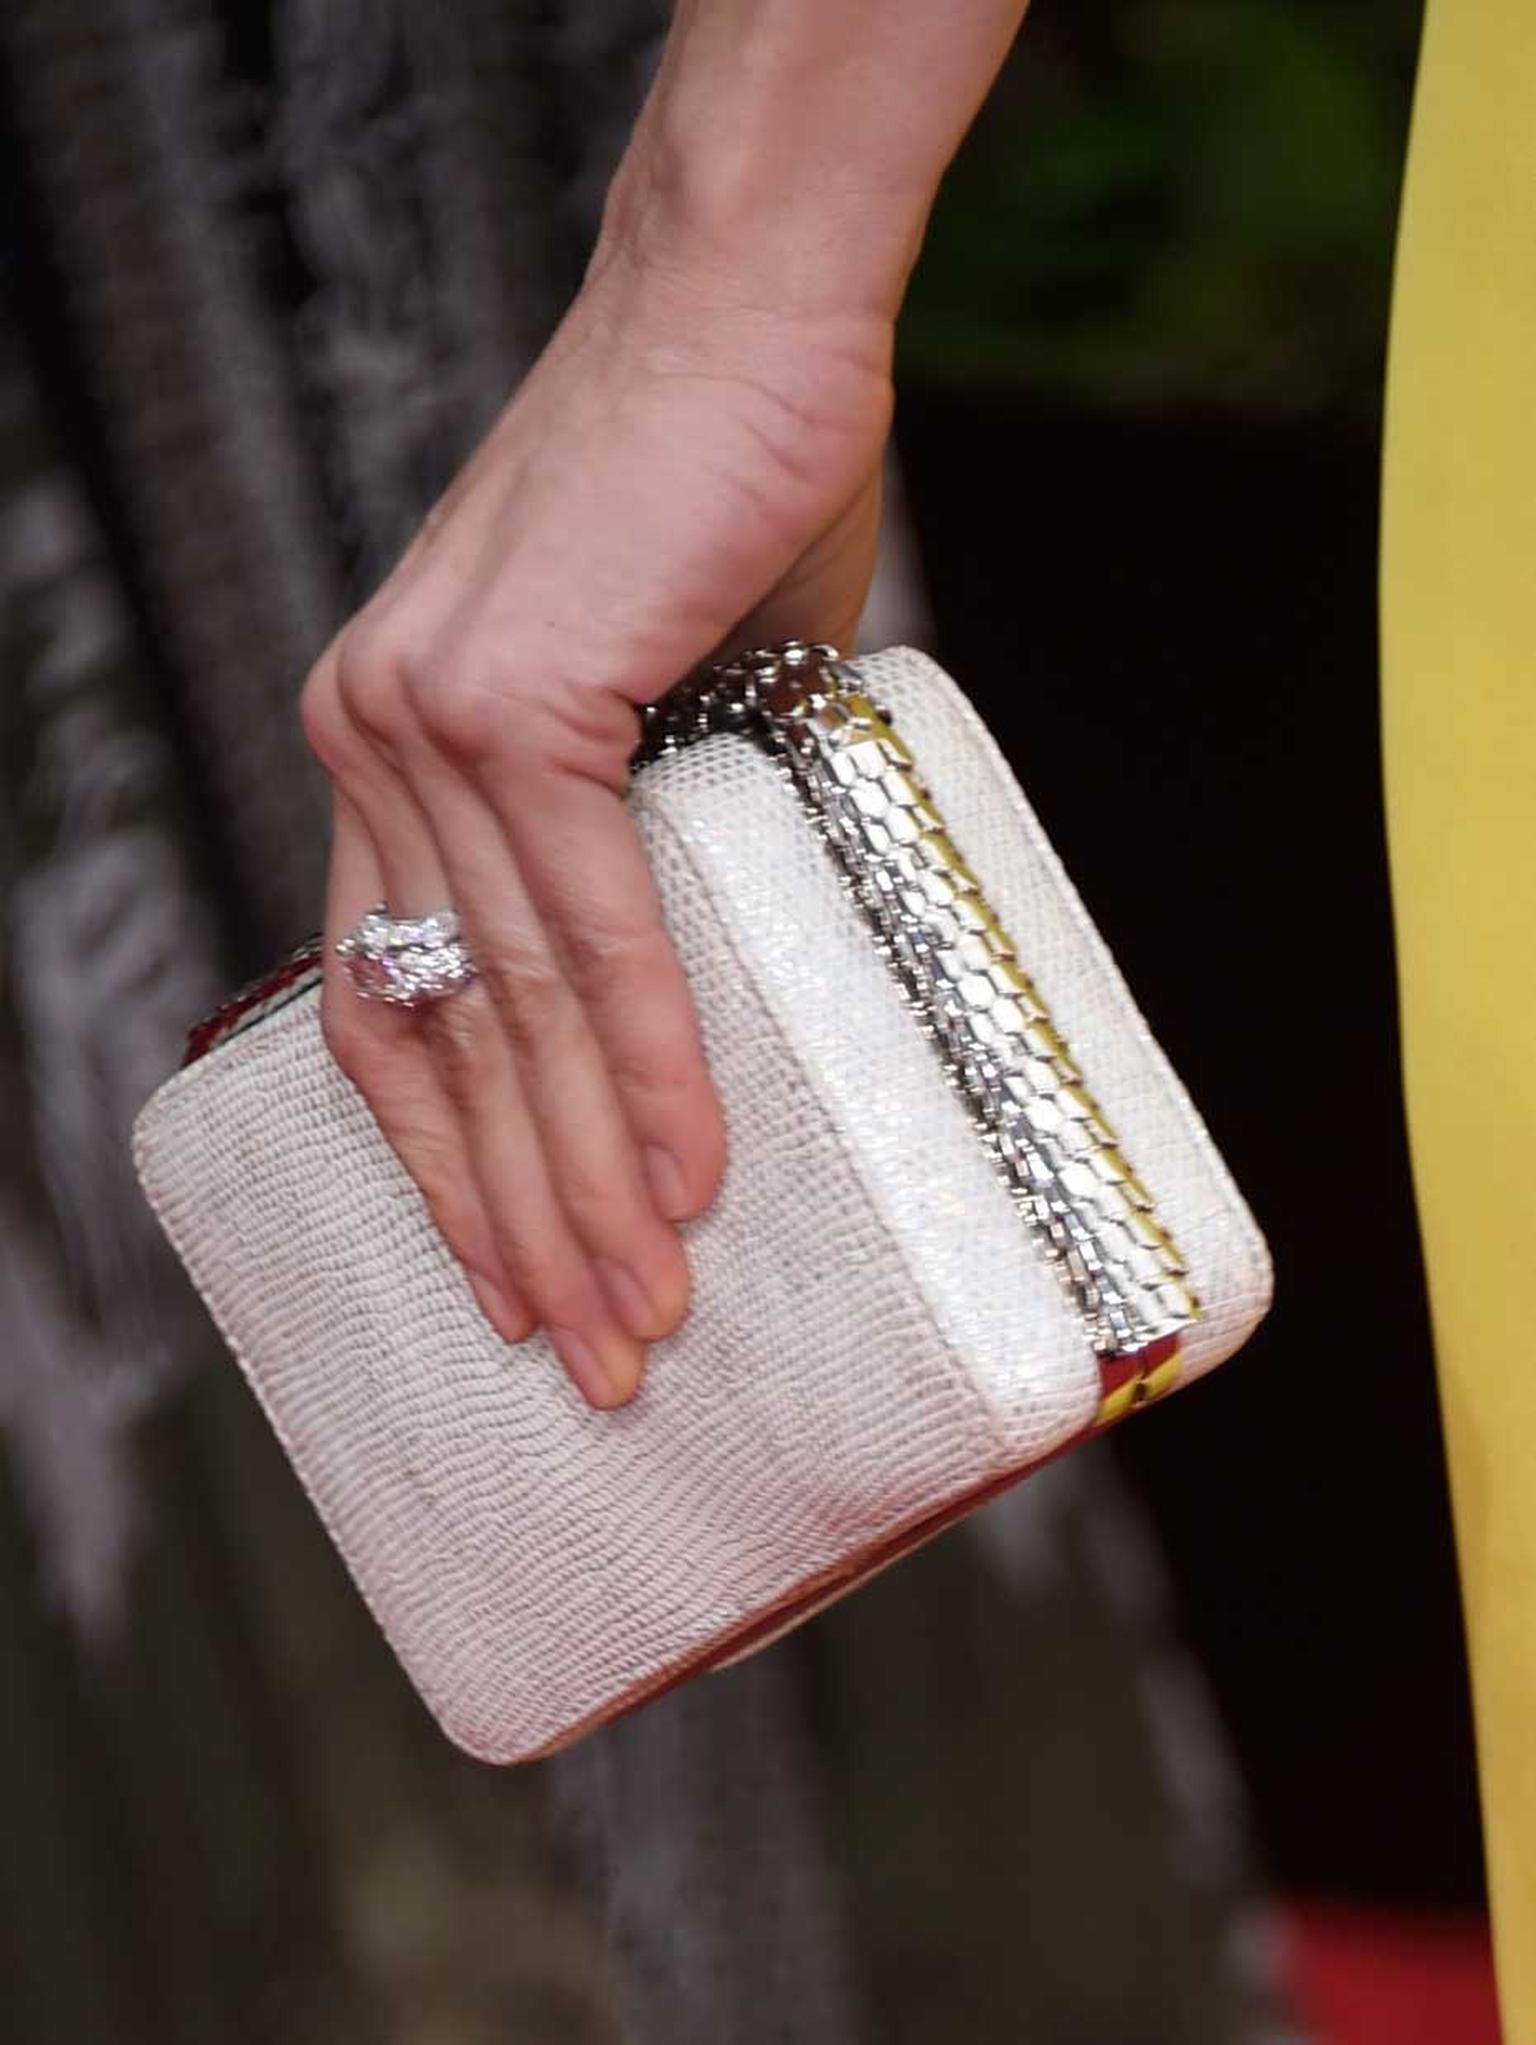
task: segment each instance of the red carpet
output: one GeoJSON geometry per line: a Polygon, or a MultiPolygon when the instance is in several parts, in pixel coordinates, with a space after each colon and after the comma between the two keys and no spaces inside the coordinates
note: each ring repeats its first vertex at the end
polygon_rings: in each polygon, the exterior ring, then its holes
{"type": "Polygon", "coordinates": [[[1499,2045],[1500,2033],[1486,1925],[1475,1919],[1401,1913],[1344,1903],[1311,1902],[1292,1906],[1287,1913],[1292,1952],[1291,1971],[1298,2012],[1317,2045],[1499,2045]]]}

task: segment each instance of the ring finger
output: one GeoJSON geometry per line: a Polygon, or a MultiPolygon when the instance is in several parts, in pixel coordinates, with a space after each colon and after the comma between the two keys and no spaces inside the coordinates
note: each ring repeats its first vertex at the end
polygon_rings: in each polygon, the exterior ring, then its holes
{"type": "MultiPolygon", "coordinates": [[[[495,1249],[520,1298],[546,1326],[565,1366],[589,1400],[607,1406],[633,1393],[643,1364],[643,1340],[665,1331],[670,1307],[686,1294],[686,1270],[675,1235],[656,1221],[645,1268],[662,1271],[659,1305],[627,1277],[627,1265],[602,1256],[606,1231],[579,1230],[557,1188],[571,1176],[553,1168],[499,1007],[483,979],[447,999],[427,1003],[409,1015],[463,1139],[495,1249]]],[[[504,845],[490,848],[496,871],[481,889],[445,875],[436,838],[405,780],[376,767],[363,802],[390,902],[402,913],[418,913],[450,903],[459,912],[476,961],[503,957],[502,907],[521,899],[516,870],[504,845]]],[[[439,811],[458,819],[473,793],[457,789],[439,811]]],[[[611,1171],[598,1204],[606,1216],[619,1172],[611,1171]]]]}
{"type": "Polygon", "coordinates": [[[423,1195],[441,1235],[465,1269],[466,1277],[486,1318],[509,1343],[524,1340],[535,1324],[497,1249],[458,1116],[439,1079],[412,1014],[403,1008],[359,999],[335,954],[335,943],[368,910],[396,898],[391,891],[409,885],[403,874],[385,872],[359,810],[337,791],[328,894],[322,1015],[326,1038],[339,1063],[363,1095],[379,1127],[423,1195]]]}

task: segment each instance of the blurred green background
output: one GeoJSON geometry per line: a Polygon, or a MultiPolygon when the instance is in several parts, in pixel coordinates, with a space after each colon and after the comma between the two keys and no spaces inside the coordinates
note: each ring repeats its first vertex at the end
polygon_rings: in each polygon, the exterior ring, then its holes
{"type": "Polygon", "coordinates": [[[911,381],[969,389],[979,382],[1102,407],[1224,407],[1251,413],[1375,416],[1379,401],[1384,319],[1418,11],[1398,0],[1143,0],[1078,9],[1037,6],[1016,55],[948,181],[907,311],[900,363],[911,381]]]}

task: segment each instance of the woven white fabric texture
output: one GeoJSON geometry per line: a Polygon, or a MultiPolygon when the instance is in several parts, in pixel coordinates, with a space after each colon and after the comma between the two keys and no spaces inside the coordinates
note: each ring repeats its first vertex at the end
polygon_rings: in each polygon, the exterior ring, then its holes
{"type": "MultiPolygon", "coordinates": [[[[640,1398],[614,1415],[587,1410],[540,1337],[512,1351],[489,1331],[410,1182],[323,1047],[312,993],[256,1025],[166,1084],[140,1117],[136,1148],[144,1186],[402,1662],[451,1738],[487,1760],[512,1761],[546,1750],[709,1657],[714,1648],[957,1498],[1030,1465],[1091,1423],[1100,1391],[1096,1360],[791,791],[752,743],[722,736],[646,770],[633,797],[727,1111],[731,1156],[721,1198],[688,1233],[696,1302],[685,1328],[655,1349],[640,1398]]],[[[1265,1311],[1270,1281],[1261,1238],[993,745],[954,686],[924,656],[897,650],[859,663],[873,693],[884,700],[1175,1237],[1187,1252],[1207,1313],[1185,1342],[1195,1372],[1231,1353],[1265,1311]]]]}

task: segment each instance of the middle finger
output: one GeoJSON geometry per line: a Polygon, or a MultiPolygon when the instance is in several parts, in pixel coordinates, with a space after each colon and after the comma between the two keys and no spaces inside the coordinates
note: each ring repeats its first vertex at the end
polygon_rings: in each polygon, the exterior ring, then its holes
{"type": "MultiPolygon", "coordinates": [[[[561,967],[499,822],[474,786],[441,762],[411,771],[412,785],[429,824],[481,976],[479,990],[495,1012],[505,1061],[503,1084],[513,1081],[540,1143],[549,1196],[587,1256],[620,1323],[640,1340],[653,1340],[675,1328],[687,1306],[687,1264],[675,1229],[657,1212],[628,1122],[582,1002],[561,967]]],[[[491,1163],[486,1197],[514,1233],[529,1204],[526,1192],[508,1183],[505,1166],[491,1163]]],[[[462,1044],[444,1045],[446,1063],[458,1057],[462,1044]]],[[[465,1011],[463,995],[449,1007],[465,1011]]]]}

